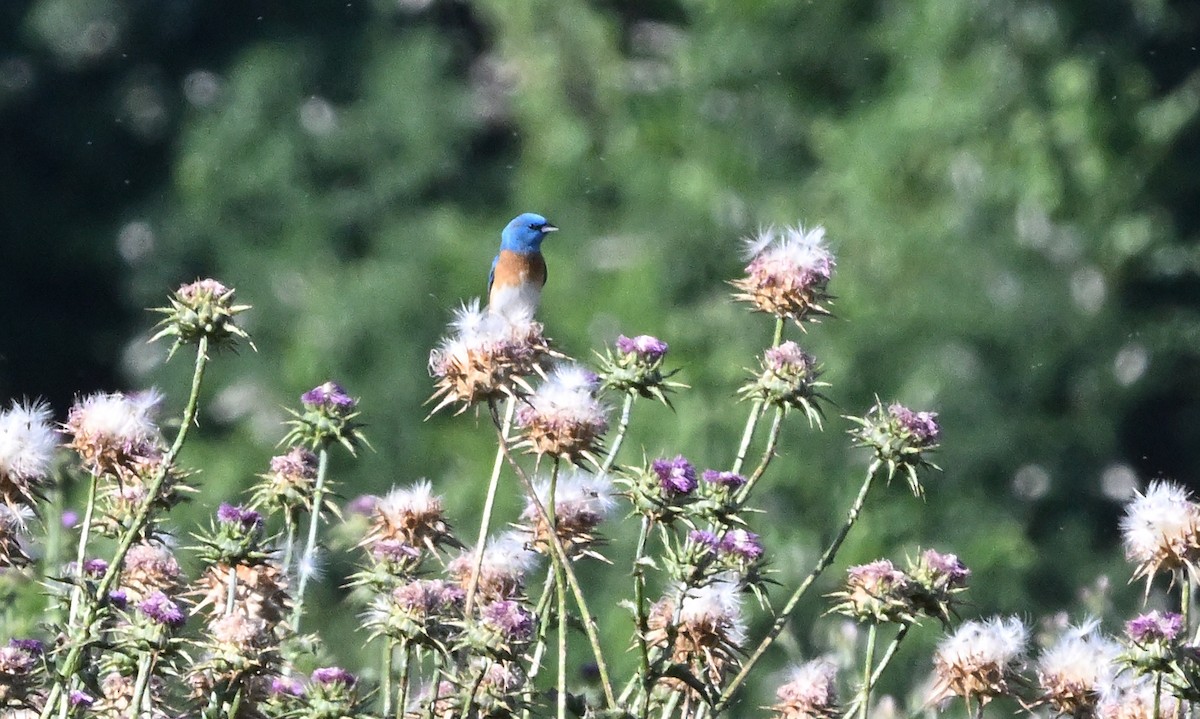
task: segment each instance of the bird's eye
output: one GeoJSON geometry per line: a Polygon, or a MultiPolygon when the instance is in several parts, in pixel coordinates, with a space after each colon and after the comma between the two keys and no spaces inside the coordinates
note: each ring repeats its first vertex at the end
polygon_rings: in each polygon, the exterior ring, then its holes
{"type": "Polygon", "coordinates": [[[539,231],[542,229],[542,225],[541,225],[537,223],[529,223],[528,228],[532,230],[539,231]]]}

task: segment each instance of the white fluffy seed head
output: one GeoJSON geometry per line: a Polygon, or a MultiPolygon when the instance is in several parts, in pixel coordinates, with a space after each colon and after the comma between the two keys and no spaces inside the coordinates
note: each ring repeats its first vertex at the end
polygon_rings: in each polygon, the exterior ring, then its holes
{"type": "Polygon", "coordinates": [[[1079,708],[1074,705],[1079,702],[1093,702],[1100,690],[1114,681],[1118,668],[1116,661],[1122,649],[1115,641],[1098,632],[1098,622],[1093,620],[1068,629],[1054,644],[1042,652],[1037,663],[1037,674],[1042,687],[1049,701],[1070,711],[1079,708]]]}
{"type": "Polygon", "coordinates": [[[59,435],[51,423],[51,412],[48,406],[42,402],[22,403],[13,402],[9,409],[0,412],[0,479],[7,478],[23,482],[40,480],[49,473],[50,465],[59,442],[59,435]]]}
{"type": "Polygon", "coordinates": [[[711,626],[719,629],[728,643],[737,646],[745,642],[746,630],[741,608],[741,586],[736,576],[731,574],[723,574],[704,586],[688,589],[683,596],[679,615],[681,625],[711,626]]]}
{"type": "Polygon", "coordinates": [[[1165,558],[1181,555],[1187,548],[1195,545],[1200,527],[1200,511],[1192,501],[1189,492],[1180,485],[1164,481],[1154,481],[1144,494],[1138,494],[1126,507],[1125,515],[1120,522],[1126,554],[1129,559],[1140,564],[1161,563],[1165,558]]]}

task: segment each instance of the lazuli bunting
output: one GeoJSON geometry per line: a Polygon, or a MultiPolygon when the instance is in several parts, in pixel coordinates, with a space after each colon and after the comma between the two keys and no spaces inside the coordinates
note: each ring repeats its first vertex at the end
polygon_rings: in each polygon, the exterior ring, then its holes
{"type": "Polygon", "coordinates": [[[499,254],[494,258],[488,281],[488,311],[512,318],[531,317],[538,307],[541,293],[547,278],[547,268],[541,252],[541,244],[546,235],[559,229],[537,213],[524,213],[510,221],[503,231],[499,254]]]}

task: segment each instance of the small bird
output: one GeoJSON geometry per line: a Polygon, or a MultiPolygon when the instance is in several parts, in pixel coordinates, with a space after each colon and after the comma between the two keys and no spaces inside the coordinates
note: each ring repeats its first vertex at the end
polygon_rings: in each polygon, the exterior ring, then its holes
{"type": "Polygon", "coordinates": [[[493,261],[488,281],[488,311],[511,318],[531,317],[538,307],[541,293],[547,279],[547,268],[541,252],[541,244],[546,235],[559,229],[537,213],[524,213],[511,220],[502,232],[499,252],[493,261]]]}

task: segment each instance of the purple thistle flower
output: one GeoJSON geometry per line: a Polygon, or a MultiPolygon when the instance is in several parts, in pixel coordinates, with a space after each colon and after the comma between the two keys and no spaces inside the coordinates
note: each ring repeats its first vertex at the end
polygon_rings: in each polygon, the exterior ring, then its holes
{"type": "Polygon", "coordinates": [[[777,346],[765,350],[763,355],[765,363],[768,368],[777,372],[802,370],[810,371],[815,362],[814,358],[799,347],[797,343],[789,340],[777,346]]]}
{"type": "Polygon", "coordinates": [[[677,455],[674,459],[656,459],[652,464],[652,469],[657,475],[662,489],[669,493],[686,495],[694,491],[697,485],[696,472],[694,466],[681,455],[677,455]]]}
{"type": "Polygon", "coordinates": [[[159,624],[175,628],[181,627],[187,620],[180,607],[160,590],[153,590],[138,606],[139,611],[148,618],[159,624]]]}
{"type": "Polygon", "coordinates": [[[924,563],[934,575],[934,580],[943,580],[947,586],[958,586],[970,576],[971,572],[959,559],[956,554],[943,554],[931,548],[922,553],[924,563]]]}
{"type": "Polygon", "coordinates": [[[357,403],[355,399],[348,395],[340,385],[332,381],[328,381],[301,395],[301,402],[310,409],[325,409],[336,410],[340,413],[348,412],[354,409],[357,403]]]}
{"type": "Polygon", "coordinates": [[[688,535],[689,541],[708,550],[716,550],[720,544],[720,540],[715,533],[709,530],[692,530],[688,535]]]}
{"type": "Polygon", "coordinates": [[[32,639],[10,639],[9,646],[13,648],[27,653],[33,656],[40,655],[44,652],[44,645],[40,640],[32,639]]]}
{"type": "Polygon", "coordinates": [[[499,600],[491,603],[482,608],[481,612],[484,623],[498,631],[504,638],[506,642],[515,643],[525,642],[531,639],[535,630],[535,620],[533,614],[515,601],[509,600],[499,600]]]}
{"type": "Polygon", "coordinates": [[[79,523],[80,518],[78,512],[68,509],[63,512],[61,516],[61,523],[64,528],[69,529],[75,528],[79,523]]]}
{"type": "Polygon", "coordinates": [[[638,360],[647,364],[651,364],[662,359],[668,351],[668,344],[657,338],[649,335],[641,335],[631,338],[624,335],[619,335],[616,341],[616,347],[619,352],[625,355],[634,355],[638,360]]]}
{"type": "Polygon", "coordinates": [[[110,605],[118,609],[125,609],[128,603],[128,599],[126,591],[122,589],[116,589],[108,593],[108,601],[110,605]]]}
{"type": "Polygon", "coordinates": [[[375,495],[364,494],[356,497],[347,504],[346,509],[348,513],[369,517],[374,515],[377,504],[380,498],[375,495]]]}
{"type": "Polygon", "coordinates": [[[703,472],[702,477],[704,481],[717,486],[732,489],[736,489],[741,487],[746,484],[746,479],[743,475],[732,472],[708,469],[703,472]]]}
{"type": "Polygon", "coordinates": [[[83,574],[93,577],[102,577],[107,570],[110,564],[105,560],[100,558],[92,558],[85,561],[83,565],[83,574]]]}
{"type": "Polygon", "coordinates": [[[922,445],[931,444],[937,441],[940,435],[940,426],[936,420],[938,413],[926,411],[915,412],[898,403],[893,403],[888,408],[888,413],[908,432],[922,445]]]}
{"type": "Polygon", "coordinates": [[[356,677],[348,671],[339,667],[334,666],[315,669],[312,673],[311,678],[312,681],[323,686],[327,686],[338,684],[348,687],[353,687],[356,683],[356,677]]]}
{"type": "Polygon", "coordinates": [[[1168,642],[1174,640],[1183,628],[1183,619],[1181,614],[1170,612],[1162,613],[1154,610],[1148,613],[1142,614],[1127,622],[1125,628],[1129,637],[1137,644],[1145,644],[1160,641],[1168,642]]]}
{"type": "Polygon", "coordinates": [[[240,526],[245,531],[250,531],[261,529],[264,520],[261,514],[257,511],[226,503],[222,503],[218,508],[217,517],[218,521],[223,524],[240,526]]]}
{"type": "Polygon", "coordinates": [[[381,539],[372,543],[370,547],[370,552],[377,560],[394,562],[398,563],[419,557],[421,553],[419,548],[411,546],[400,539],[381,539]]]}
{"type": "Polygon", "coordinates": [[[71,706],[77,708],[82,708],[86,709],[91,707],[95,703],[96,699],[82,690],[73,690],[68,694],[68,699],[71,706]]]}
{"type": "Polygon", "coordinates": [[[272,695],[279,696],[283,695],[295,697],[301,697],[305,695],[305,686],[298,680],[291,677],[276,677],[271,680],[270,691],[272,695]]]}
{"type": "Polygon", "coordinates": [[[763,556],[764,550],[757,534],[739,528],[729,530],[720,541],[720,550],[747,560],[755,560],[763,556]]]}

